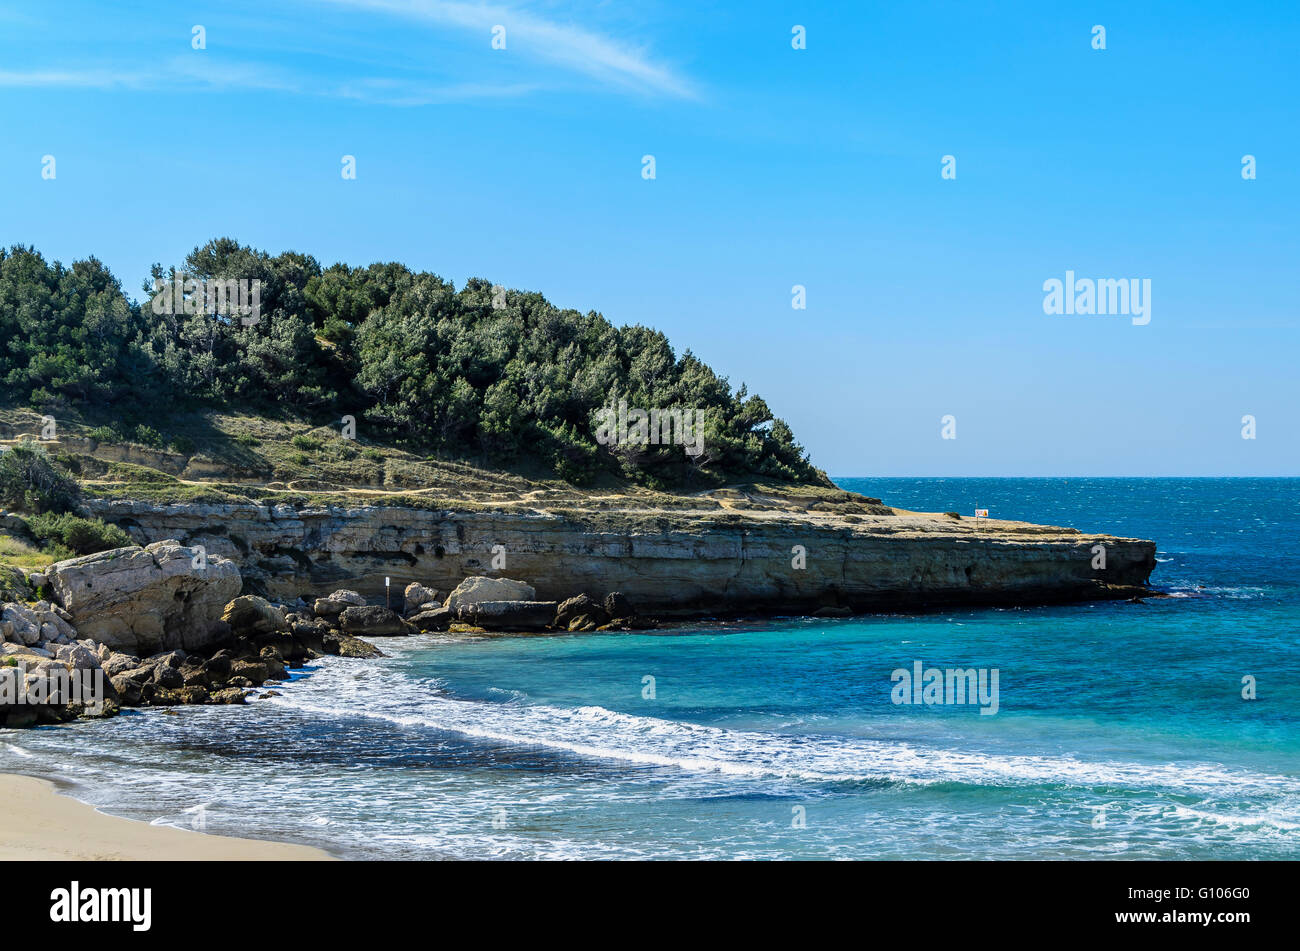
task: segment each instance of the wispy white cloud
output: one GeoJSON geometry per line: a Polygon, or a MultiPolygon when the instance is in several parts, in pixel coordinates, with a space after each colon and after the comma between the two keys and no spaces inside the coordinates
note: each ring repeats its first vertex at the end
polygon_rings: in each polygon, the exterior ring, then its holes
{"type": "Polygon", "coordinates": [[[14,70],[0,70],[0,87],[52,87],[85,88],[144,87],[149,84],[149,76],[137,73],[131,74],[105,69],[74,69],[68,70],[50,69],[28,71],[14,70]]]}
{"type": "Polygon", "coordinates": [[[237,88],[295,92],[301,89],[301,83],[289,76],[276,73],[254,64],[214,62],[205,59],[201,64],[183,57],[157,68],[146,70],[121,70],[104,67],[86,68],[22,70],[0,70],[0,87],[129,89],[152,89],[182,86],[188,87],[237,88]]]}
{"type": "Polygon", "coordinates": [[[484,45],[488,45],[494,25],[506,27],[507,49],[587,75],[602,81],[646,93],[696,99],[697,91],[692,83],[665,65],[654,62],[646,51],[578,25],[561,23],[521,9],[486,4],[436,0],[320,0],[333,5],[383,13],[416,21],[480,31],[484,45]]]}
{"type": "MultiPolygon", "coordinates": [[[[150,65],[135,64],[118,68],[102,64],[22,69],[10,63],[0,71],[0,88],[35,88],[216,91],[253,90],[348,99],[397,106],[416,106],[483,99],[514,98],[558,85],[545,69],[525,68],[509,80],[465,79],[463,74],[447,79],[415,75],[420,69],[384,76],[340,76],[341,69],[320,76],[300,62],[297,67],[222,59],[210,52],[200,55],[183,55],[150,65]]],[[[580,25],[561,23],[521,9],[477,3],[430,0],[316,0],[342,9],[385,14],[399,20],[480,32],[480,42],[488,49],[493,26],[505,26],[509,51],[535,63],[549,64],[609,86],[645,95],[696,98],[695,86],[668,67],[654,61],[647,52],[580,25]]]]}
{"type": "Polygon", "coordinates": [[[154,71],[126,72],[101,68],[81,69],[0,70],[0,88],[134,89],[141,90],[175,89],[196,90],[254,90],[316,95],[396,106],[414,106],[493,98],[510,98],[528,94],[539,87],[525,83],[479,83],[465,82],[440,84],[415,80],[378,77],[332,82],[307,81],[291,74],[269,71],[255,64],[199,62],[186,58],[154,71]]]}
{"type": "Polygon", "coordinates": [[[371,78],[344,83],[337,88],[336,93],[339,97],[396,106],[417,106],[479,99],[512,98],[530,93],[539,88],[533,84],[519,83],[492,84],[486,83],[457,83],[442,85],[397,79],[371,78]]]}

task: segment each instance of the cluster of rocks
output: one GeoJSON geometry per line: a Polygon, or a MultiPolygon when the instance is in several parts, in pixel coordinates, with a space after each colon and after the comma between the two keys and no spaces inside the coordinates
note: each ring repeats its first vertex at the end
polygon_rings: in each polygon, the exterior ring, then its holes
{"type": "Polygon", "coordinates": [[[86,716],[112,716],[122,707],[244,703],[252,689],[285,680],[290,670],[320,656],[383,657],[376,647],[321,620],[305,619],[255,596],[240,596],[227,603],[221,617],[227,635],[214,650],[188,651],[179,648],[142,657],[87,638],[79,638],[66,611],[45,601],[32,606],[12,602],[0,605],[0,687],[0,726],[19,727],[55,723],[86,716]],[[81,674],[87,692],[95,692],[94,705],[65,697],[67,674],[81,674]]]}
{"type": "Polygon", "coordinates": [[[408,586],[405,593],[405,606],[409,623],[421,631],[442,631],[451,629],[453,624],[486,631],[586,631],[627,630],[652,626],[653,622],[639,616],[624,595],[615,592],[598,601],[584,593],[563,601],[538,601],[533,586],[511,579],[474,576],[466,579],[437,608],[438,592],[417,583],[408,586]]]}
{"type": "Polygon", "coordinates": [[[338,634],[368,637],[385,637],[454,630],[504,632],[629,630],[652,626],[654,622],[639,616],[625,596],[615,592],[598,601],[585,594],[562,601],[537,601],[535,589],[522,581],[473,575],[444,598],[437,590],[414,581],[405,588],[399,609],[370,604],[358,592],[342,589],[309,604],[301,598],[290,615],[297,630],[312,625],[314,630],[334,629],[338,634]]]}
{"type": "Polygon", "coordinates": [[[563,601],[537,601],[535,588],[519,580],[470,576],[446,596],[418,582],[407,585],[399,609],[371,604],[358,592],[341,588],[326,597],[274,603],[258,595],[241,594],[240,572],[231,560],[169,540],[142,547],[124,548],[56,563],[46,572],[2,578],[7,590],[28,598],[44,593],[52,600],[0,602],[0,725],[14,727],[59,722],[81,716],[110,716],[125,707],[244,703],[251,691],[287,679],[288,671],[324,655],[360,658],[381,657],[383,652],[363,638],[401,636],[431,631],[572,631],[623,630],[653,626],[653,622],[638,616],[626,597],[616,591],[598,601],[584,593],[563,601]],[[94,684],[95,703],[67,691],[68,680],[94,684]],[[40,702],[15,702],[16,692],[30,696],[39,692],[40,702]]]}

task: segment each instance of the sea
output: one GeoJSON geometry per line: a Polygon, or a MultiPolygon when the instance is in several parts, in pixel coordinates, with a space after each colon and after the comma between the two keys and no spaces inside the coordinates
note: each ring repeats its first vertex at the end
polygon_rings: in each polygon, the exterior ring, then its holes
{"type": "Polygon", "coordinates": [[[1154,539],[1159,549],[1152,585],[1171,597],[1091,604],[692,624],[634,633],[498,637],[427,635],[378,641],[387,659],[323,659],[248,706],[129,711],[112,720],[0,733],[0,769],[54,779],[70,794],[115,815],[202,831],[311,844],[348,859],[1279,859],[1300,857],[1300,479],[1027,479],[843,478],[837,484],[910,510],[974,513],[1154,539]],[[978,671],[997,704],[947,690],[946,670],[978,671]],[[900,673],[944,676],[930,703],[900,673]]]}

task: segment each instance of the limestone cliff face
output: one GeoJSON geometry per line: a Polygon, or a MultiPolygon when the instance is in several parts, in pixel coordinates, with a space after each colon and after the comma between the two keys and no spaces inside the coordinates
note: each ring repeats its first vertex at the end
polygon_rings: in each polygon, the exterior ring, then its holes
{"type": "Polygon", "coordinates": [[[172,538],[234,560],[243,572],[246,589],[277,598],[323,595],[343,585],[382,598],[385,575],[391,578],[395,599],[411,580],[447,591],[469,575],[496,574],[529,582],[543,600],[622,590],[644,613],[696,612],[718,614],[797,612],[833,605],[859,609],[904,609],[936,604],[1020,604],[1117,596],[1109,586],[1143,585],[1154,566],[1155,543],[1017,522],[961,519],[915,513],[845,517],[811,512],[623,509],[458,511],[380,505],[297,507],[291,505],[171,503],[103,499],[89,504],[95,513],[128,529],[142,544],[172,538]],[[1104,547],[1105,569],[1093,569],[1098,544],[1104,547]],[[494,546],[504,553],[504,568],[494,568],[494,546]]]}

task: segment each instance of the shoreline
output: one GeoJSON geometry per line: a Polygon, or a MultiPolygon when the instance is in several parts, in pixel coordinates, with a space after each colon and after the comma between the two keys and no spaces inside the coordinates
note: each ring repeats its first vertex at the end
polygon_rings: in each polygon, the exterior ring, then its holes
{"type": "Polygon", "coordinates": [[[148,860],[171,861],[337,861],[335,857],[319,848],[288,843],[208,834],[111,815],[75,798],[51,780],[12,772],[0,773],[0,800],[6,804],[6,821],[0,832],[0,861],[129,861],[148,860]]]}

